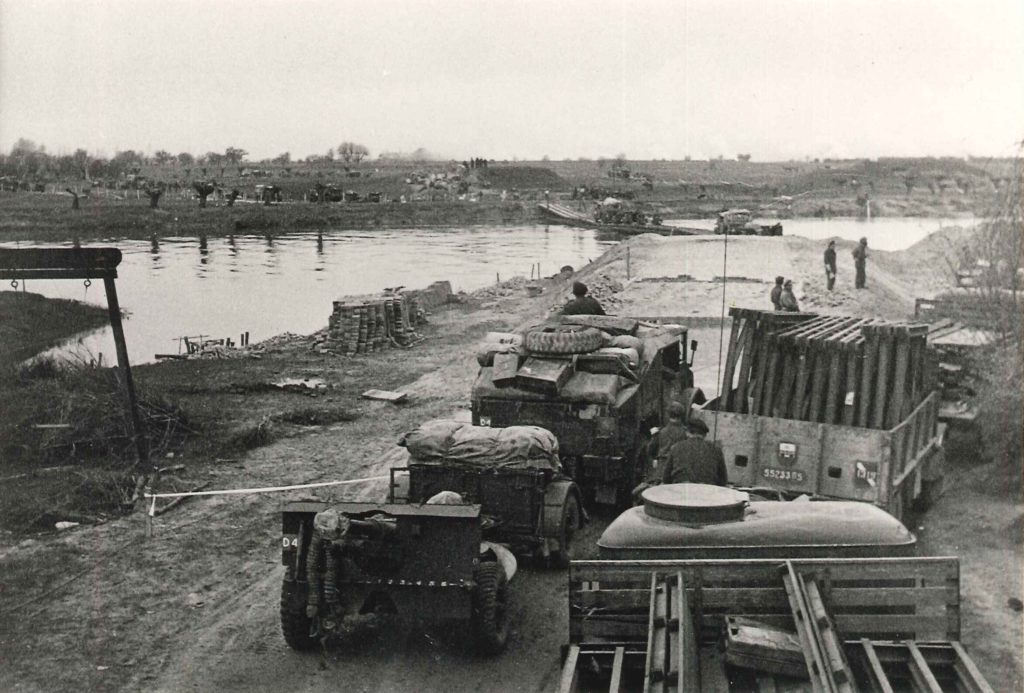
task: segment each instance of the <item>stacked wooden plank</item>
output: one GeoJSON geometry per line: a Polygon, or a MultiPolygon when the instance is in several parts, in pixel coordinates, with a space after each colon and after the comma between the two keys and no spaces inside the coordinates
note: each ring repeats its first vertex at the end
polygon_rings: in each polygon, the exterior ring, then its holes
{"type": "Polygon", "coordinates": [[[926,353],[927,325],[841,316],[820,316],[809,314],[782,314],[743,309],[732,309],[733,325],[723,377],[722,410],[824,423],[890,429],[910,414],[934,386],[934,362],[926,353]]]}
{"type": "Polygon", "coordinates": [[[374,296],[346,297],[333,303],[333,311],[328,324],[328,340],[348,355],[371,352],[397,345],[405,346],[416,338],[414,319],[419,314],[413,298],[404,294],[383,294],[374,296]]]}

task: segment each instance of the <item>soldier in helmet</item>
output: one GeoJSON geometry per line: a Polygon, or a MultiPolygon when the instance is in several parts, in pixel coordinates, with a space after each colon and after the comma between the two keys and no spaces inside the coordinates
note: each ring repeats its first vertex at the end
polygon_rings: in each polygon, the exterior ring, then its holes
{"type": "Polygon", "coordinates": [[[673,400],[669,405],[667,411],[669,420],[663,427],[656,432],[647,449],[647,461],[644,474],[643,482],[633,490],[636,501],[644,489],[661,482],[669,454],[675,445],[687,438],[685,422],[686,410],[683,404],[673,400]]]}

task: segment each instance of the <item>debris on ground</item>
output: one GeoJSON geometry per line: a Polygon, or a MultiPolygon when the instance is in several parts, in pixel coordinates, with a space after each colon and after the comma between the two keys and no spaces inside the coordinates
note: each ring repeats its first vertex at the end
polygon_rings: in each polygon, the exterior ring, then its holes
{"type": "Polygon", "coordinates": [[[398,392],[375,389],[365,391],[361,394],[361,398],[385,401],[395,403],[400,403],[405,401],[409,395],[405,392],[398,392]]]}

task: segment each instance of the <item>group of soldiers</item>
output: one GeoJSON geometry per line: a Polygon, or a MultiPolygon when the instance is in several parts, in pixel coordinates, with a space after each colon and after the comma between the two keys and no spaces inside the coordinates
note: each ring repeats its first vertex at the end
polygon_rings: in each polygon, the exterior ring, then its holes
{"type": "MultiPolygon", "coordinates": [[[[792,280],[786,279],[782,276],[776,276],[775,285],[769,295],[774,311],[799,312],[799,306],[793,291],[792,280]]],[[[855,266],[855,289],[866,289],[867,239],[862,237],[852,252],[855,266]]],[[[833,291],[837,275],[837,259],[834,240],[830,240],[823,255],[828,290],[833,291]]]]}
{"type": "MultiPolygon", "coordinates": [[[[866,260],[868,256],[867,249],[867,238],[863,236],[852,252],[855,266],[855,288],[860,289],[866,288],[866,260]]],[[[824,263],[826,272],[827,290],[832,291],[836,282],[837,270],[835,240],[830,240],[824,254],[824,263]]]]}
{"type": "Polygon", "coordinates": [[[647,449],[644,479],[633,491],[634,499],[638,500],[645,489],[661,484],[694,483],[725,486],[727,481],[727,471],[722,449],[706,439],[709,429],[703,421],[693,418],[687,420],[685,407],[681,403],[673,401],[668,406],[669,422],[655,433],[647,449]]]}
{"type": "Polygon", "coordinates": [[[656,214],[649,219],[643,212],[637,210],[611,209],[598,209],[595,213],[595,220],[600,223],[619,224],[645,226],[649,220],[652,225],[662,225],[662,219],[656,214]]]}
{"type": "Polygon", "coordinates": [[[799,312],[799,306],[793,290],[793,281],[780,275],[775,278],[775,285],[770,294],[770,298],[774,311],[799,312]]]}

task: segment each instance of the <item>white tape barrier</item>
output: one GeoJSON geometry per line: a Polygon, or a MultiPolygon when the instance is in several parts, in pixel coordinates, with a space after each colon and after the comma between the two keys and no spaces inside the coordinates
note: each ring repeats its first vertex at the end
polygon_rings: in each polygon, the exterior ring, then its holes
{"type": "Polygon", "coordinates": [[[285,486],[219,490],[152,494],[145,492],[144,497],[152,500],[149,513],[151,517],[155,511],[156,498],[173,498],[195,496],[237,495],[276,492],[345,485],[389,479],[389,475],[378,476],[339,481],[321,482],[306,484],[285,486]]]}

